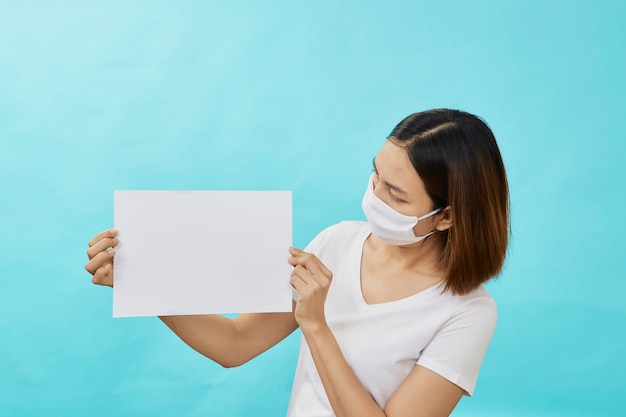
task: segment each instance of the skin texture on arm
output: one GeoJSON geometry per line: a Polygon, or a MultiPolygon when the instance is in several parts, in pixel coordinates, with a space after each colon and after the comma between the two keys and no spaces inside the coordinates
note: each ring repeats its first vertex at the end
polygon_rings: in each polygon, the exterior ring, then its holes
{"type": "Polygon", "coordinates": [[[383,411],[373,399],[360,382],[346,361],[336,340],[326,322],[324,314],[324,304],[329,286],[333,275],[314,255],[292,248],[289,261],[294,267],[290,283],[298,290],[299,298],[294,314],[306,340],[321,380],[336,417],[404,417],[408,416],[423,417],[442,417],[449,416],[463,394],[462,389],[434,372],[417,365],[394,393],[383,411]]]}
{"type": "Polygon", "coordinates": [[[463,389],[434,372],[421,366],[417,365],[405,380],[394,393],[386,405],[385,410],[387,416],[407,416],[432,417],[449,416],[461,398],[464,393],[463,389]]]}
{"type": "Polygon", "coordinates": [[[293,313],[255,313],[253,314],[242,314],[234,319],[230,319],[219,315],[165,316],[160,318],[179,338],[196,351],[225,367],[233,367],[238,366],[257,356],[282,340],[298,328],[293,313]]]}

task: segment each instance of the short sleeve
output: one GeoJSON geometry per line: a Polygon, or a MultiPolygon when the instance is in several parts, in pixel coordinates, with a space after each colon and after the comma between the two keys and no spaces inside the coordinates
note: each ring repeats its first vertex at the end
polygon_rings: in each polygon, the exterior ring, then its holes
{"type": "Polygon", "coordinates": [[[463,303],[453,315],[439,329],[423,350],[417,364],[429,369],[440,375],[464,389],[467,395],[472,396],[481,365],[495,329],[497,318],[497,309],[494,301],[485,290],[481,288],[480,294],[463,303]]]}

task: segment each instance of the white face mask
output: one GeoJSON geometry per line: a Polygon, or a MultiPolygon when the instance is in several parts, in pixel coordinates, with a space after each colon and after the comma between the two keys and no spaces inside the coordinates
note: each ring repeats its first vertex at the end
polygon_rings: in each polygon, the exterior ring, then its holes
{"type": "Polygon", "coordinates": [[[417,225],[418,221],[429,217],[441,211],[443,207],[438,208],[427,214],[421,217],[407,216],[397,212],[374,194],[373,182],[374,174],[372,174],[362,201],[362,207],[373,234],[382,240],[392,245],[400,246],[420,242],[437,231],[435,230],[423,236],[415,236],[413,228],[417,225]]]}

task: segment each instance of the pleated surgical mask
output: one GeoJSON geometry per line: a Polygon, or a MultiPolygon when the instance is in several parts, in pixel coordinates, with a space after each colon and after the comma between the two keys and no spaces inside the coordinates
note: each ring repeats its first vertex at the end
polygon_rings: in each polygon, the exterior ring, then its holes
{"type": "Polygon", "coordinates": [[[443,207],[438,208],[427,214],[420,217],[408,216],[401,214],[388,205],[374,194],[374,188],[373,181],[375,173],[371,175],[362,203],[362,208],[366,217],[372,233],[382,240],[389,244],[398,246],[407,245],[419,242],[436,232],[436,229],[423,236],[415,236],[414,229],[418,222],[431,216],[441,211],[443,207]]]}

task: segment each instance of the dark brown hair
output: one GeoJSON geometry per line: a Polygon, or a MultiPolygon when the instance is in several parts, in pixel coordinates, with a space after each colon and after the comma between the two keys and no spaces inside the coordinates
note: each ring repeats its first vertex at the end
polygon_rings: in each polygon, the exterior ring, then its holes
{"type": "Polygon", "coordinates": [[[393,129],[388,139],[406,148],[410,160],[426,187],[428,193],[433,201],[433,208],[451,206],[453,226],[442,234],[443,255],[440,262],[445,272],[445,289],[455,294],[467,294],[500,272],[505,259],[510,231],[509,194],[505,168],[493,133],[484,121],[478,117],[462,111],[446,109],[437,109],[409,115],[393,129]]]}

